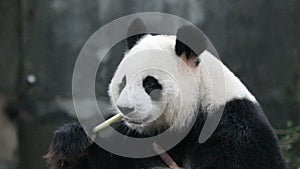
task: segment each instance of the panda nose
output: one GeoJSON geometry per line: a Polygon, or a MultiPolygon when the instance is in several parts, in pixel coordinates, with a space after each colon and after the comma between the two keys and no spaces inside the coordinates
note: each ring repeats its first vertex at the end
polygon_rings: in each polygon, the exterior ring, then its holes
{"type": "Polygon", "coordinates": [[[117,106],[120,111],[124,114],[127,114],[134,111],[134,108],[127,107],[117,106]]]}

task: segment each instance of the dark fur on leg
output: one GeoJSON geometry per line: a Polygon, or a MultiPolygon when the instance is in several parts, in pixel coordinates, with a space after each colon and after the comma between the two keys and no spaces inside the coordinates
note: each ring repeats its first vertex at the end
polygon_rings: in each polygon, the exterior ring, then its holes
{"type": "Polygon", "coordinates": [[[53,137],[52,141],[49,147],[49,152],[44,156],[47,160],[47,162],[51,169],[67,169],[80,168],[79,163],[80,162],[81,167],[86,169],[87,165],[81,166],[84,164],[79,161],[85,161],[87,161],[82,159],[84,159],[86,154],[85,150],[91,143],[83,129],[78,122],[72,122],[74,123],[69,123],[62,126],[55,131],[53,137]]]}

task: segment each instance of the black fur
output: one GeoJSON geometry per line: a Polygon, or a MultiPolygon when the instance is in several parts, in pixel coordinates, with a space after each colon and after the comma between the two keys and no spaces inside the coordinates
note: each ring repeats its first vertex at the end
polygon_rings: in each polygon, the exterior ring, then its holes
{"type": "Polygon", "coordinates": [[[228,169],[285,169],[286,167],[280,151],[277,138],[272,128],[259,105],[243,98],[242,100],[237,99],[227,103],[220,122],[216,130],[210,138],[205,143],[192,146],[186,150],[190,153],[188,153],[187,162],[191,168],[196,168],[203,169],[201,168],[228,169]]]}
{"type": "Polygon", "coordinates": [[[121,93],[125,86],[126,86],[127,82],[126,76],[125,75],[122,79],[122,80],[119,85],[118,88],[119,86],[119,95],[121,93]]]}
{"type": "Polygon", "coordinates": [[[64,169],[66,168],[71,169],[80,168],[81,165],[84,169],[87,163],[88,163],[86,159],[86,150],[87,148],[91,143],[85,133],[83,129],[78,122],[74,122],[72,123],[66,124],[57,129],[54,133],[52,141],[49,147],[49,151],[45,157],[51,169],[64,169]]]}
{"type": "Polygon", "coordinates": [[[136,19],[132,21],[128,28],[127,33],[127,48],[130,49],[145,35],[146,35],[147,30],[144,24],[141,19],[137,18],[136,19]]]}
{"type": "Polygon", "coordinates": [[[185,53],[188,60],[191,56],[195,57],[199,56],[204,50],[211,52],[214,56],[218,56],[218,54],[215,49],[206,35],[194,26],[192,25],[187,25],[182,27],[177,31],[176,38],[175,51],[178,57],[179,55],[179,57],[184,53],[185,53]]]}
{"type": "Polygon", "coordinates": [[[147,76],[143,81],[143,86],[146,92],[151,98],[151,99],[156,101],[160,99],[161,97],[162,86],[158,81],[157,79],[152,76],[147,76]]]}
{"type": "MultiPolygon", "coordinates": [[[[198,139],[201,130],[205,119],[205,112],[199,111],[197,121],[188,135],[177,145],[167,152],[175,160],[177,164],[185,168],[198,169],[286,169],[278,144],[278,140],[262,110],[258,104],[245,99],[235,99],[226,104],[222,118],[216,130],[213,134],[205,143],[199,144],[198,139]]],[[[110,153],[106,151],[94,144],[90,146],[87,137],[79,124],[73,123],[62,127],[55,132],[53,140],[50,146],[49,154],[54,154],[47,157],[52,169],[79,169],[83,168],[108,169],[135,169],[156,167],[167,167],[158,156],[147,158],[138,159],[121,157],[110,153]],[[65,161],[68,165],[64,165],[65,161]]],[[[118,131],[133,137],[145,137],[147,136],[133,131],[124,130],[122,122],[114,126],[118,131]]]]}

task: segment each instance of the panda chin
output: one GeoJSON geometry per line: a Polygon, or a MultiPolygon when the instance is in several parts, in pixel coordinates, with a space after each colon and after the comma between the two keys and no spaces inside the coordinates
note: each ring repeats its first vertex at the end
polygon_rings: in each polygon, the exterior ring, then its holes
{"type": "Polygon", "coordinates": [[[149,136],[153,136],[163,132],[167,129],[170,127],[166,125],[159,125],[162,124],[161,119],[157,119],[153,120],[150,118],[141,121],[135,120],[135,121],[124,118],[123,117],[124,123],[125,125],[132,130],[136,131],[141,134],[142,133],[143,133],[149,136]]]}
{"type": "Polygon", "coordinates": [[[128,120],[124,120],[126,127],[127,125],[130,129],[138,131],[140,133],[142,133],[145,129],[145,123],[143,122],[132,121],[128,120]]]}
{"type": "Polygon", "coordinates": [[[151,119],[153,118],[150,116],[148,117],[147,117],[143,119],[133,119],[127,118],[123,118],[125,125],[129,127],[130,129],[138,131],[140,133],[142,133],[146,131],[148,126],[150,126],[151,125],[153,121],[151,119]]]}

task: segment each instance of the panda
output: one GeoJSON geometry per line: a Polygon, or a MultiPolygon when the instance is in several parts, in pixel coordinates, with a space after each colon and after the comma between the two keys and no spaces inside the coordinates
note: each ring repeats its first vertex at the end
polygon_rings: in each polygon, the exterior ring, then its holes
{"type": "MultiPolygon", "coordinates": [[[[150,137],[158,134],[166,130],[170,130],[176,134],[194,121],[190,130],[182,140],[167,152],[180,167],[187,169],[287,169],[281,153],[277,138],[261,107],[255,98],[244,85],[216,56],[218,55],[204,34],[195,33],[195,27],[188,25],[178,29],[176,35],[138,34],[127,38],[128,49],[114,75],[109,86],[109,93],[113,107],[123,116],[121,121],[113,125],[115,129],[126,136],[135,137],[150,137]],[[210,64],[220,64],[222,68],[225,82],[225,98],[223,102],[216,96],[211,94],[211,81],[204,61],[208,59],[210,64]],[[215,130],[209,138],[203,143],[199,142],[199,136],[210,111],[221,107],[224,109],[220,120],[215,130]],[[140,71],[146,67],[157,67],[172,73],[176,81],[170,79],[167,73],[159,71],[140,71]],[[181,41],[180,38],[196,39],[202,43],[197,43],[194,50],[181,41]],[[179,89],[176,83],[180,85],[179,89]]],[[[159,155],[142,158],[132,158],[116,155],[105,150],[90,140],[81,125],[76,121],[62,126],[55,131],[48,153],[45,157],[51,169],[135,169],[168,168],[159,155]]],[[[146,27],[140,19],[136,19],[129,25],[128,32],[138,29],[142,32],[146,32],[146,27]]]]}

